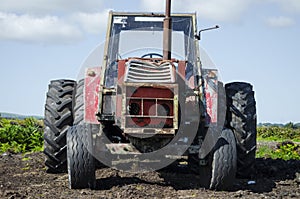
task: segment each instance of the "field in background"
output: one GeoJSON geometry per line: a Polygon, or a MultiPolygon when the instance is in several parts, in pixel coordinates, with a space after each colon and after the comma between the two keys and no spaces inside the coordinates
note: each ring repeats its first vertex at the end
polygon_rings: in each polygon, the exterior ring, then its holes
{"type": "Polygon", "coordinates": [[[299,125],[296,125],[292,123],[288,123],[288,124],[280,126],[276,125],[277,126],[261,126],[257,128],[258,138],[257,137],[258,143],[258,148],[256,156],[259,157],[276,159],[291,160],[291,159],[300,160],[300,129],[299,125]]]}
{"type": "MultiPolygon", "coordinates": [[[[0,153],[8,152],[15,153],[21,153],[41,151],[43,150],[43,120],[30,117],[31,118],[19,119],[10,119],[0,118],[0,153]]],[[[260,158],[265,158],[280,159],[289,160],[291,159],[300,160],[300,126],[292,123],[289,123],[285,125],[277,125],[273,126],[271,125],[260,125],[257,130],[258,134],[257,138],[258,142],[257,157],[260,158]]]]}
{"type": "Polygon", "coordinates": [[[43,120],[38,120],[34,118],[18,119],[8,119],[0,118],[0,153],[9,152],[14,153],[18,153],[35,152],[43,150],[43,120]]]}

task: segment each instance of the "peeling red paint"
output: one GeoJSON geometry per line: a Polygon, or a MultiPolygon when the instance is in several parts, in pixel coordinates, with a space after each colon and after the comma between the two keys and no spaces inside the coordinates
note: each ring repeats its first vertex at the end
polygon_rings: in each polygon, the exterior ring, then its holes
{"type": "Polygon", "coordinates": [[[85,113],[84,118],[85,122],[90,123],[97,124],[99,123],[97,119],[96,114],[98,111],[98,103],[99,95],[100,83],[101,67],[95,67],[93,68],[89,68],[86,70],[85,81],[84,96],[85,104],[84,102],[85,108],[85,113]]]}

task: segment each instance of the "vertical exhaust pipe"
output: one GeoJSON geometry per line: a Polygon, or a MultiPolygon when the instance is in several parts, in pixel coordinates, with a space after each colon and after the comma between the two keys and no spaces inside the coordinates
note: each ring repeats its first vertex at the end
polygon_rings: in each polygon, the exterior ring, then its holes
{"type": "Polygon", "coordinates": [[[166,60],[171,60],[171,56],[172,32],[172,27],[171,10],[171,0],[166,0],[166,9],[164,23],[163,41],[163,59],[166,60]]]}

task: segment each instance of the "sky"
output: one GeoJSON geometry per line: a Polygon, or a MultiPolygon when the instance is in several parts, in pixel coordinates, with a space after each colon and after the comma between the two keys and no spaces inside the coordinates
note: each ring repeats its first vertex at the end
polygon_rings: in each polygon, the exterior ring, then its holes
{"type": "MultiPolygon", "coordinates": [[[[88,55],[97,45],[105,40],[107,17],[109,10],[120,11],[131,11],[164,12],[165,0],[112,0],[108,1],[96,0],[0,0],[0,112],[6,112],[27,115],[43,115],[46,92],[50,80],[63,78],[76,79],[80,67],[88,55]]],[[[300,83],[300,0],[295,0],[172,0],[172,12],[197,12],[198,22],[198,30],[219,24],[220,29],[203,33],[200,45],[204,48],[216,65],[224,82],[241,81],[250,82],[254,87],[257,104],[257,114],[258,122],[270,122],[277,123],[300,122],[300,91],[298,87],[300,83]]]]}

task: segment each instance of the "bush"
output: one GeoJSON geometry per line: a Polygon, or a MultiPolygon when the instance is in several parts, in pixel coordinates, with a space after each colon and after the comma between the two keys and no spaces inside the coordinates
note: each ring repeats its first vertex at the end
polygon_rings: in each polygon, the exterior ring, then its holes
{"type": "Polygon", "coordinates": [[[300,160],[300,145],[296,144],[292,142],[283,142],[279,144],[278,144],[276,149],[274,150],[267,146],[262,146],[257,152],[256,156],[260,158],[270,158],[275,159],[292,160],[290,159],[296,160],[300,160]]]}
{"type": "Polygon", "coordinates": [[[11,120],[0,118],[0,152],[4,152],[9,151],[15,153],[19,153],[39,151],[43,150],[43,128],[42,121],[37,120],[33,118],[29,118],[22,120],[11,120]]]}
{"type": "Polygon", "coordinates": [[[258,139],[261,140],[280,141],[282,141],[291,140],[295,142],[299,142],[300,140],[300,129],[298,128],[293,128],[293,126],[289,125],[286,127],[278,127],[274,126],[268,127],[258,127],[257,130],[258,139]]]}
{"type": "Polygon", "coordinates": [[[274,151],[274,154],[278,157],[276,158],[287,160],[293,159],[298,160],[300,160],[300,145],[296,144],[292,142],[283,142],[277,146],[277,150],[274,151]]]}

